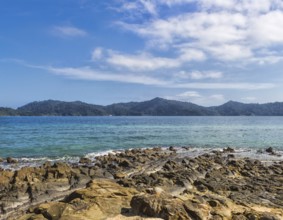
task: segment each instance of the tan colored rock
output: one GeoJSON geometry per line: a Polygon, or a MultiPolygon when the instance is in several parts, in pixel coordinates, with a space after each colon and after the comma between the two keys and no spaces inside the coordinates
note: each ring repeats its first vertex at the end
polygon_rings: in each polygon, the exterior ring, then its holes
{"type": "Polygon", "coordinates": [[[11,180],[14,175],[14,172],[10,171],[9,171],[3,170],[5,171],[1,171],[0,180],[0,192],[3,191],[3,190],[8,188],[11,180]]]}
{"type": "MultiPolygon", "coordinates": [[[[113,181],[106,179],[96,179],[88,184],[87,188],[78,190],[72,193],[66,198],[64,202],[51,202],[42,204],[31,210],[33,213],[32,217],[34,218],[42,214],[45,218],[53,220],[82,220],[105,219],[108,217],[114,217],[120,214],[125,209],[130,209],[130,202],[133,196],[138,192],[134,189],[122,187],[113,181]]],[[[32,216],[29,214],[25,216],[20,220],[27,220],[32,216]]]]}
{"type": "Polygon", "coordinates": [[[17,219],[20,220],[49,220],[46,218],[41,214],[37,215],[33,214],[27,214],[29,215],[25,215],[17,219]]]}
{"type": "Polygon", "coordinates": [[[186,220],[192,219],[188,213],[185,209],[181,200],[177,199],[165,194],[161,194],[157,195],[158,194],[151,195],[145,194],[142,194],[134,196],[131,202],[132,212],[138,215],[144,215],[150,217],[156,217],[161,218],[167,220],[183,220],[188,219],[186,220]]]}

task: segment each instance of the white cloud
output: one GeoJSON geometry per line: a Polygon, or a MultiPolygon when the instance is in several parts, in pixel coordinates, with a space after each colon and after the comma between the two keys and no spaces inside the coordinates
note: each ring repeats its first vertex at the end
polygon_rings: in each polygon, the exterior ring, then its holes
{"type": "MultiPolygon", "coordinates": [[[[248,61],[253,61],[258,58],[257,50],[262,49],[277,50],[273,47],[279,45],[283,46],[283,2],[280,0],[199,0],[177,0],[173,1],[165,0],[150,0],[151,4],[155,5],[155,11],[161,10],[162,5],[172,6],[193,3],[197,5],[197,10],[193,12],[184,12],[171,16],[157,16],[158,18],[146,20],[141,23],[135,23],[119,22],[119,25],[125,29],[133,32],[146,39],[148,45],[156,49],[165,49],[169,50],[176,49],[180,52],[184,45],[190,46],[190,49],[200,51],[202,54],[199,60],[204,61],[208,58],[219,60],[225,62],[238,61],[244,61],[245,64],[248,61]]],[[[280,60],[272,59],[279,62],[280,60]]]]}
{"type": "Polygon", "coordinates": [[[189,91],[182,93],[175,96],[182,98],[194,98],[199,97],[197,98],[202,97],[198,92],[194,91],[189,91]]]}
{"type": "Polygon", "coordinates": [[[209,78],[213,79],[217,79],[222,78],[223,74],[220,72],[202,72],[196,71],[191,73],[191,78],[194,79],[198,79],[196,80],[209,78]]]}
{"type": "Polygon", "coordinates": [[[190,102],[192,102],[196,104],[208,106],[213,105],[222,104],[225,100],[225,99],[224,95],[220,94],[204,95],[196,91],[188,91],[172,96],[167,96],[164,98],[175,100],[190,102]]]}
{"type": "Polygon", "coordinates": [[[200,0],[200,3],[203,8],[207,8],[208,9],[216,7],[218,8],[227,9],[231,9],[234,5],[235,7],[235,1],[233,0],[200,0]]]}
{"type": "Polygon", "coordinates": [[[167,87],[172,88],[176,88],[195,89],[220,89],[239,90],[255,90],[270,89],[275,87],[275,85],[271,83],[182,83],[176,84],[178,83],[175,84],[167,85],[167,87]]]}
{"type": "Polygon", "coordinates": [[[225,61],[234,61],[243,59],[252,58],[253,57],[253,53],[250,48],[241,45],[229,44],[231,45],[226,44],[222,44],[217,47],[216,45],[207,47],[206,49],[211,53],[214,59],[219,59],[225,61]]]}
{"type": "Polygon", "coordinates": [[[140,16],[140,14],[144,14],[157,15],[157,8],[156,10],[157,5],[156,5],[155,1],[149,0],[135,0],[130,2],[126,0],[120,0],[121,5],[114,9],[117,11],[124,12],[130,12],[128,13],[134,12],[135,16],[140,16]]]}
{"type": "Polygon", "coordinates": [[[91,56],[93,61],[100,60],[103,56],[103,49],[99,47],[97,48],[95,48],[92,52],[92,56],[91,56]]]}
{"type": "Polygon", "coordinates": [[[156,2],[155,0],[156,4],[164,4],[168,6],[180,5],[194,2],[196,0],[156,0],[156,2]]]}
{"type": "Polygon", "coordinates": [[[132,83],[146,85],[161,87],[166,88],[198,89],[202,89],[215,90],[213,89],[222,90],[258,90],[274,88],[277,85],[269,83],[179,83],[171,79],[166,79],[166,80],[150,76],[144,75],[139,75],[132,73],[120,73],[104,72],[93,69],[89,67],[82,67],[78,68],[68,67],[58,68],[60,67],[44,66],[39,66],[23,63],[21,64],[31,68],[35,68],[44,70],[54,74],[59,75],[70,78],[91,81],[108,81],[128,83],[132,83]]]}
{"type": "Polygon", "coordinates": [[[248,102],[253,102],[257,100],[257,98],[255,97],[250,96],[248,97],[241,98],[241,100],[248,102]]]}
{"type": "Polygon", "coordinates": [[[275,8],[282,8],[283,5],[281,0],[197,0],[200,2],[200,6],[208,10],[224,10],[234,12],[250,13],[251,14],[265,13],[275,8]]]}
{"type": "Polygon", "coordinates": [[[223,73],[218,71],[205,71],[203,72],[199,71],[195,71],[189,72],[181,71],[173,75],[175,76],[175,77],[183,79],[191,79],[195,80],[210,79],[219,79],[223,77],[223,73]]]}
{"type": "Polygon", "coordinates": [[[162,68],[175,68],[179,66],[180,66],[180,61],[176,59],[167,58],[161,57],[155,57],[149,54],[144,53],[136,55],[132,55],[122,54],[113,51],[109,53],[109,57],[105,60],[110,64],[116,66],[123,67],[133,71],[150,71],[162,68]]]}
{"type": "Polygon", "coordinates": [[[151,14],[155,15],[157,14],[156,9],[156,7],[154,3],[150,0],[140,0],[140,3],[143,5],[147,12],[149,12],[151,14]]]}
{"type": "Polygon", "coordinates": [[[87,36],[87,32],[83,30],[76,27],[70,26],[56,26],[52,28],[52,32],[55,36],[56,35],[63,37],[82,37],[87,36]]]}
{"type": "Polygon", "coordinates": [[[139,34],[146,37],[148,36],[158,38],[169,43],[180,40],[187,40],[192,39],[197,40],[202,42],[213,43],[225,42],[225,43],[245,39],[245,34],[241,28],[244,28],[246,24],[246,19],[243,15],[238,13],[232,14],[225,12],[217,13],[199,12],[196,13],[186,13],[164,19],[157,19],[145,24],[141,25],[136,24],[136,25],[124,23],[120,23],[123,27],[139,34]]]}
{"type": "Polygon", "coordinates": [[[225,97],[224,99],[224,95],[220,94],[215,94],[208,97],[211,99],[220,101],[224,101],[225,97]]]}
{"type": "Polygon", "coordinates": [[[272,11],[266,14],[261,15],[253,18],[252,21],[250,29],[250,33],[251,37],[255,40],[259,47],[267,45],[279,44],[283,44],[283,12],[278,10],[274,11],[272,11]]]}
{"type": "Polygon", "coordinates": [[[111,50],[105,50],[105,51],[101,48],[95,48],[92,53],[92,60],[95,61],[101,59],[109,64],[114,67],[123,68],[133,71],[152,71],[160,69],[177,68],[188,62],[193,61],[201,61],[205,59],[205,54],[201,51],[193,49],[189,49],[183,50],[177,56],[172,58],[164,57],[153,56],[152,54],[144,52],[139,53],[135,54],[126,54],[111,50]]]}
{"type": "Polygon", "coordinates": [[[206,58],[206,56],[204,52],[200,50],[191,48],[184,48],[180,49],[180,51],[181,55],[180,55],[179,59],[184,62],[189,61],[204,61],[206,58]]]}
{"type": "Polygon", "coordinates": [[[254,58],[253,58],[249,61],[257,63],[261,65],[272,64],[279,63],[277,62],[283,61],[283,56],[272,56],[266,55],[268,56],[261,56],[254,58]]]}
{"type": "Polygon", "coordinates": [[[46,70],[53,73],[67,77],[75,79],[89,80],[102,81],[112,81],[116,82],[133,83],[147,85],[162,86],[167,85],[167,82],[158,79],[143,75],[125,74],[119,74],[104,72],[97,71],[92,69],[89,67],[76,68],[68,67],[64,68],[48,67],[42,67],[46,70]]]}

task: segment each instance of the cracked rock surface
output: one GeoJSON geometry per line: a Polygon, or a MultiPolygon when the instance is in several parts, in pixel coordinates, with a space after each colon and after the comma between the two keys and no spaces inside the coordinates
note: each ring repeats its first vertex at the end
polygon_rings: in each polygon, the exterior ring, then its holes
{"type": "Polygon", "coordinates": [[[28,167],[15,171],[4,170],[0,171],[0,219],[35,220],[63,220],[114,219],[165,219],[172,220],[176,219],[209,220],[283,220],[283,161],[266,163],[261,161],[249,158],[239,158],[235,156],[231,148],[220,151],[215,151],[194,157],[190,156],[189,149],[187,155],[181,155],[172,147],[168,149],[157,148],[147,149],[134,149],[115,154],[110,154],[98,157],[93,161],[83,158],[80,165],[71,165],[63,163],[57,163],[53,164],[47,163],[39,167],[28,167]]]}

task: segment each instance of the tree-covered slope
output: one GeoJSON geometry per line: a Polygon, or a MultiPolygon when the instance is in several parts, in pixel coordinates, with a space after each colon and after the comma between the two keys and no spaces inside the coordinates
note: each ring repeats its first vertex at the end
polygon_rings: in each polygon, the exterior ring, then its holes
{"type": "Polygon", "coordinates": [[[37,102],[33,102],[18,108],[19,109],[4,108],[0,108],[0,116],[6,116],[4,115],[13,116],[17,115],[28,116],[102,116],[106,115],[121,116],[141,116],[145,115],[156,116],[211,116],[215,115],[220,116],[239,116],[243,115],[248,116],[283,116],[283,102],[278,102],[263,104],[247,104],[231,101],[219,106],[207,107],[200,106],[189,102],[185,102],[156,98],[151,100],[142,102],[117,103],[115,104],[104,106],[89,104],[80,101],[72,102],[67,102],[51,100],[37,102]]]}
{"type": "Polygon", "coordinates": [[[89,104],[78,101],[74,102],[66,102],[50,100],[46,100],[48,101],[34,102],[30,103],[19,108],[17,110],[20,115],[32,115],[37,116],[44,115],[65,116],[83,116],[96,115],[100,116],[106,114],[102,106],[94,105],[89,104]]]}

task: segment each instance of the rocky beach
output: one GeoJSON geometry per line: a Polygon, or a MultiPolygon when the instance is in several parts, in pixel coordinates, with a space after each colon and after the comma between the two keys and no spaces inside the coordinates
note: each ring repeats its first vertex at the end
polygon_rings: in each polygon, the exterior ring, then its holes
{"type": "MultiPolygon", "coordinates": [[[[274,161],[262,161],[251,158],[239,157],[232,148],[212,151],[195,156],[191,155],[189,147],[177,148],[171,147],[167,148],[133,149],[97,157],[93,160],[86,158],[81,158],[79,164],[70,164],[59,162],[53,163],[47,162],[37,167],[24,167],[17,170],[1,169],[0,174],[0,220],[7,220],[80,220],[103,219],[160,219],[225,220],[278,220],[283,219],[283,160],[275,160],[278,156],[272,148],[257,154],[268,154],[274,157],[274,161]]],[[[12,158],[7,158],[9,163],[18,162],[12,158]]]]}

